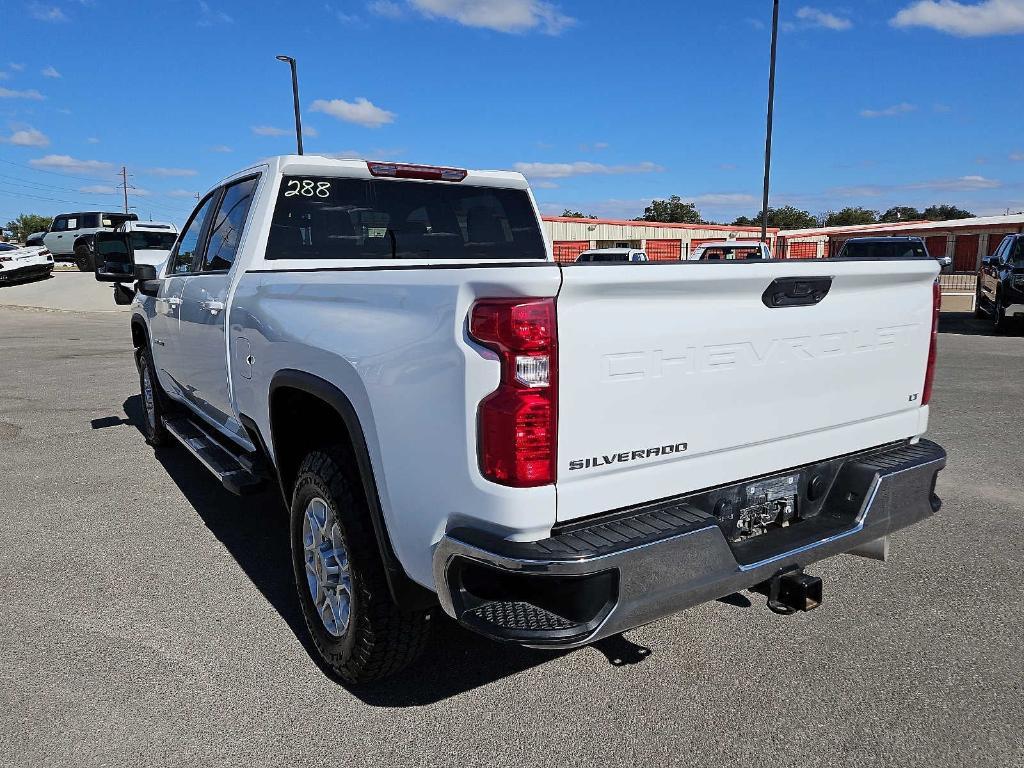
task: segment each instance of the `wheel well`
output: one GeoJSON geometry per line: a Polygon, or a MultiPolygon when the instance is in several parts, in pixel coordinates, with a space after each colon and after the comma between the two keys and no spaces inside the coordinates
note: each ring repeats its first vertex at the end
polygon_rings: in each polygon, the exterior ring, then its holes
{"type": "Polygon", "coordinates": [[[356,462],[352,436],[341,414],[328,402],[315,395],[300,389],[288,386],[279,386],[272,391],[270,406],[270,418],[275,462],[286,499],[290,499],[299,466],[305,455],[314,450],[332,445],[340,445],[351,470],[355,488],[360,488],[359,468],[356,462]]]}
{"type": "Polygon", "coordinates": [[[148,343],[147,333],[143,323],[134,320],[131,324],[131,329],[133,346],[137,349],[143,349],[147,347],[148,343]]]}

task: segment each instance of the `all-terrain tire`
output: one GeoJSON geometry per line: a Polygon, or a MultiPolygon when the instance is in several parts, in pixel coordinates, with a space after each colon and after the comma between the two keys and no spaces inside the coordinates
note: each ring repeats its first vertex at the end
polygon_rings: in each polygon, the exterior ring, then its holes
{"type": "Polygon", "coordinates": [[[80,272],[90,272],[95,271],[95,259],[93,249],[88,245],[83,243],[75,246],[74,251],[74,257],[75,263],[80,272]]]}
{"type": "Polygon", "coordinates": [[[138,354],[138,364],[143,410],[142,430],[148,443],[156,447],[167,444],[171,438],[164,425],[163,418],[168,412],[168,400],[158,381],[149,348],[144,348],[138,354]]]}
{"type": "Polygon", "coordinates": [[[373,527],[352,463],[338,446],[308,454],[301,463],[292,496],[290,527],[292,558],[297,594],[306,625],[319,656],[331,671],[346,684],[359,684],[381,679],[397,673],[418,657],[428,637],[432,614],[430,610],[405,610],[396,605],[390,594],[373,527]],[[315,606],[306,573],[303,536],[303,523],[308,504],[316,498],[322,499],[332,511],[344,540],[351,576],[351,598],[348,622],[340,637],[330,633],[315,606]]]}

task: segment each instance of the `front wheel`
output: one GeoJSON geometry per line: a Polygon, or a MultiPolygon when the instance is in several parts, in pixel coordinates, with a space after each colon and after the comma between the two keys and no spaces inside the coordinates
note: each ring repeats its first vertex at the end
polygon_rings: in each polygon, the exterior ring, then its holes
{"type": "Polygon", "coordinates": [[[1006,331],[1007,321],[1005,313],[1005,309],[1001,295],[997,295],[993,308],[992,314],[993,330],[997,333],[1003,333],[1006,331]]]}
{"type": "Polygon", "coordinates": [[[143,406],[143,432],[147,441],[150,445],[157,446],[165,445],[170,438],[163,421],[166,410],[164,397],[155,373],[151,355],[148,349],[144,349],[139,353],[138,362],[141,394],[143,406]]]}
{"type": "Polygon", "coordinates": [[[339,447],[309,453],[300,465],[292,499],[290,529],[293,568],[298,596],[304,620],[321,660],[343,681],[354,685],[391,676],[412,662],[420,653],[428,635],[431,611],[405,611],[393,602],[364,499],[345,468],[350,466],[339,447]]]}

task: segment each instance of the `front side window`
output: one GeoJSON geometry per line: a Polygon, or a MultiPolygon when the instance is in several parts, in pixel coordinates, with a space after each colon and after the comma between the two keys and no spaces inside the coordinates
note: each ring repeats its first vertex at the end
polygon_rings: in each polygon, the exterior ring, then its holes
{"type": "Polygon", "coordinates": [[[526,191],[462,185],[458,183],[397,180],[370,180],[330,177],[283,177],[274,212],[266,259],[450,259],[473,260],[545,259],[546,252],[540,226],[526,191]]]}
{"type": "Polygon", "coordinates": [[[170,274],[189,274],[197,271],[200,264],[202,245],[204,241],[205,225],[215,197],[216,192],[205,198],[193,214],[181,237],[169,271],[170,274]]]}
{"type": "Polygon", "coordinates": [[[227,187],[213,223],[202,269],[204,272],[229,270],[233,263],[256,188],[258,177],[252,177],[235,183],[227,187]]]}
{"type": "Polygon", "coordinates": [[[51,232],[62,232],[67,230],[67,217],[57,217],[53,222],[50,229],[51,232]]]}
{"type": "Polygon", "coordinates": [[[1007,261],[1016,266],[1024,266],[1024,238],[1014,238],[1008,252],[1007,261]]]}

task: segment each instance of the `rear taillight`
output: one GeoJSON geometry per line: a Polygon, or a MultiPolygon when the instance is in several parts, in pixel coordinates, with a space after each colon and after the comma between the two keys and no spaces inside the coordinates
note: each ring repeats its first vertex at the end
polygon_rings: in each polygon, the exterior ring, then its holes
{"type": "Polygon", "coordinates": [[[470,311],[469,330],[471,337],[482,345],[497,352],[501,366],[499,386],[480,403],[478,414],[478,445],[480,468],[483,475],[494,482],[511,487],[532,487],[554,483],[556,474],[557,382],[557,339],[555,301],[551,298],[527,299],[484,299],[475,303],[470,311]]]}
{"type": "Polygon", "coordinates": [[[926,405],[930,402],[932,393],[937,353],[937,341],[939,318],[941,306],[941,288],[940,283],[937,278],[933,285],[933,300],[932,323],[929,351],[926,372],[921,401],[922,405],[926,405]]]}

